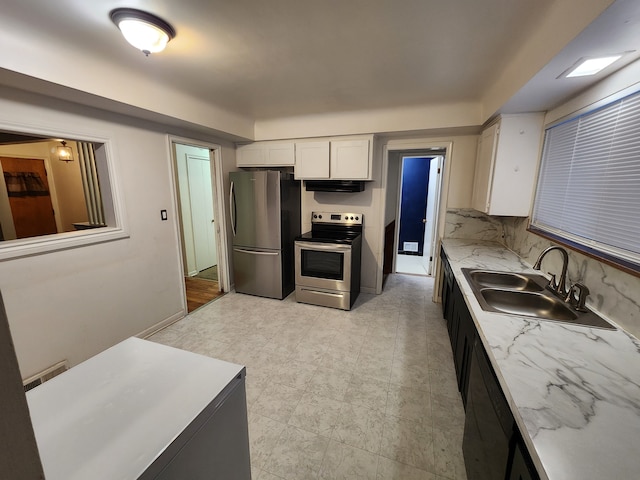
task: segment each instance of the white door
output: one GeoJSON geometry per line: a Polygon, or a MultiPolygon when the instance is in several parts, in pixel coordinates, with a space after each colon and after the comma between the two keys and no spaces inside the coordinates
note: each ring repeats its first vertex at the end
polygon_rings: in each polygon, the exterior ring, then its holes
{"type": "Polygon", "coordinates": [[[212,187],[211,180],[210,159],[187,155],[187,165],[191,218],[196,268],[199,272],[217,264],[217,249],[216,245],[212,187]]]}
{"type": "Polygon", "coordinates": [[[430,165],[430,170],[428,191],[427,206],[425,217],[427,221],[425,232],[423,252],[423,266],[428,275],[433,275],[433,261],[435,254],[435,249],[436,243],[434,240],[436,235],[437,219],[437,201],[440,196],[440,180],[439,176],[441,171],[443,161],[443,157],[439,156],[432,159],[430,165]]]}

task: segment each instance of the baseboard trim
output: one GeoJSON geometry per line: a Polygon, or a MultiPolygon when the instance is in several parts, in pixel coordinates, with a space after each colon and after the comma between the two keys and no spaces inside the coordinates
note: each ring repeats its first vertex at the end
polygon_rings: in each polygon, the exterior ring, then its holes
{"type": "Polygon", "coordinates": [[[186,316],[186,311],[181,311],[183,312],[178,312],[164,320],[150,327],[135,335],[138,338],[146,339],[152,335],[174,323],[182,319],[186,316]]]}

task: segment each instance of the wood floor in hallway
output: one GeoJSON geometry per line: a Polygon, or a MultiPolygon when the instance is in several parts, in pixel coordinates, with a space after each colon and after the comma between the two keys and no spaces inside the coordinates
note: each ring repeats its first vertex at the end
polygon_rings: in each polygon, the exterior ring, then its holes
{"type": "Polygon", "coordinates": [[[187,308],[189,313],[217,298],[223,295],[225,293],[220,291],[218,282],[216,281],[192,277],[185,277],[187,304],[187,308]]]}

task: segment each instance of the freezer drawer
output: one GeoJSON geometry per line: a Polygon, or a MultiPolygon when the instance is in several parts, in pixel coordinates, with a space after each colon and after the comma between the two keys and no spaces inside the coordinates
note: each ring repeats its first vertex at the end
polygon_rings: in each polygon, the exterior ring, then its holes
{"type": "Polygon", "coordinates": [[[235,288],[236,292],[272,298],[282,299],[291,292],[283,292],[282,269],[282,252],[278,250],[261,250],[234,246],[232,254],[234,269],[234,274],[235,288]]]}

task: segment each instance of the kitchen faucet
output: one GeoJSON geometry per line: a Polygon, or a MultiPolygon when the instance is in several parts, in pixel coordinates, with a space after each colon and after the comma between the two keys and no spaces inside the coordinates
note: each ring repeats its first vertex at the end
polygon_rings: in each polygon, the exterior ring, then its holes
{"type": "Polygon", "coordinates": [[[552,277],[547,287],[547,288],[562,298],[566,298],[567,294],[566,287],[566,278],[568,266],[568,253],[564,248],[557,246],[550,246],[541,253],[532,268],[540,271],[542,259],[546,256],[546,254],[553,250],[558,250],[563,255],[563,265],[559,280],[556,285],[556,275],[549,273],[552,277]]]}

